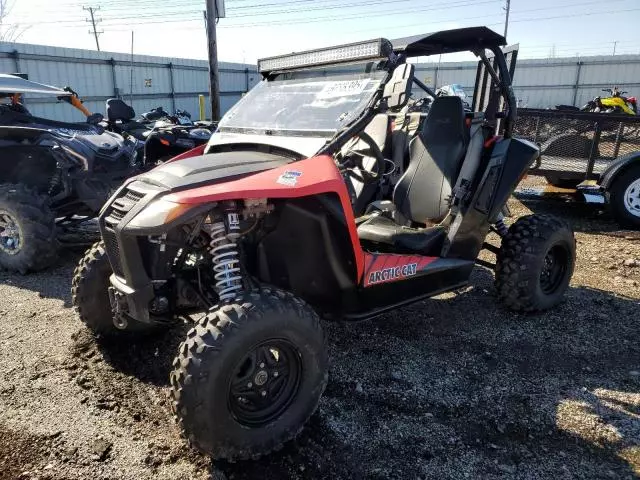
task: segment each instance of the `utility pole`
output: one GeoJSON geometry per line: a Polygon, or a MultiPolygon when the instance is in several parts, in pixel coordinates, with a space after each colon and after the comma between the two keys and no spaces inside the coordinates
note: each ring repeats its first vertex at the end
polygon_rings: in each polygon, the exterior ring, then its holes
{"type": "Polygon", "coordinates": [[[616,53],[616,49],[618,41],[614,41],[613,44],[613,55],[614,57],[616,53]]]}
{"type": "Polygon", "coordinates": [[[506,7],[504,7],[504,9],[506,13],[504,31],[504,36],[506,40],[508,29],[509,18],[510,10],[510,0],[506,0],[506,7]]]}
{"type": "Polygon", "coordinates": [[[91,19],[89,21],[87,18],[87,22],[91,22],[93,27],[93,31],[90,30],[89,33],[94,35],[96,43],[97,49],[99,52],[100,50],[98,35],[105,32],[101,31],[99,33],[96,29],[96,20],[94,16],[95,12],[100,10],[100,7],[83,7],[83,10],[89,11],[91,19]]]}
{"type": "Polygon", "coordinates": [[[217,19],[216,0],[206,0],[206,21],[208,45],[209,73],[209,88],[211,108],[211,114],[212,120],[216,121],[220,119],[220,108],[218,68],[217,51],[216,24],[217,19]]]}

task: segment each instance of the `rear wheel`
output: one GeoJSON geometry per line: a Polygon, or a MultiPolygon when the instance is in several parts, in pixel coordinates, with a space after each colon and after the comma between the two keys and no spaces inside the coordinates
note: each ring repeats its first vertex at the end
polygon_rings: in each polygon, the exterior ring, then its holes
{"type": "Polygon", "coordinates": [[[560,303],[568,287],[575,264],[575,240],[572,230],[564,221],[549,215],[530,215],[519,219],[510,227],[506,236],[502,238],[502,243],[497,257],[495,286],[500,300],[511,309],[519,311],[527,311],[546,310],[560,303]]]}
{"type": "Polygon", "coordinates": [[[640,228],[640,165],[634,165],[615,179],[609,191],[609,199],[613,215],[618,223],[624,227],[635,228],[640,228]]]}
{"type": "Polygon", "coordinates": [[[5,184],[0,186],[0,266],[12,271],[23,273],[40,270],[48,267],[55,262],[58,245],[55,234],[55,218],[48,205],[46,196],[38,194],[37,191],[21,184],[5,184]]]}
{"type": "Polygon", "coordinates": [[[283,443],[294,438],[315,410],[327,382],[328,361],[324,335],[317,314],[306,304],[292,295],[281,291],[265,290],[248,294],[233,304],[224,305],[209,314],[188,332],[186,340],[181,344],[171,377],[172,407],[187,437],[192,445],[216,458],[235,459],[255,458],[280,448],[283,443]]]}

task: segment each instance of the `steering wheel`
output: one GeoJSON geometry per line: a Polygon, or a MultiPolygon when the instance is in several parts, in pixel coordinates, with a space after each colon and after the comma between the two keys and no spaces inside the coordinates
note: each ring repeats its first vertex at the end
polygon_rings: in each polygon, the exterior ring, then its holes
{"type": "Polygon", "coordinates": [[[423,97],[418,99],[409,107],[408,111],[411,112],[424,112],[428,111],[428,108],[431,102],[431,99],[427,97],[423,97]]]}
{"type": "Polygon", "coordinates": [[[369,151],[376,161],[373,171],[370,171],[365,168],[362,162],[363,157],[359,155],[356,155],[355,165],[360,170],[359,174],[350,169],[347,173],[365,184],[376,183],[384,173],[386,160],[375,140],[370,135],[363,131],[361,131],[356,136],[367,144],[369,151]]]}

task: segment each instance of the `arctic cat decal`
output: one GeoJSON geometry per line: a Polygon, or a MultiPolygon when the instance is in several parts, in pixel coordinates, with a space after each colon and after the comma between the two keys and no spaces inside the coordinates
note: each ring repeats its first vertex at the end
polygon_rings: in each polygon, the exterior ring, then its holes
{"type": "Polygon", "coordinates": [[[381,270],[369,272],[368,284],[380,283],[413,275],[416,273],[417,263],[414,263],[406,265],[386,268],[381,270]]]}
{"type": "Polygon", "coordinates": [[[383,283],[402,280],[415,275],[422,269],[437,259],[436,257],[430,257],[406,255],[386,254],[365,254],[365,265],[364,286],[367,287],[383,283]]]}

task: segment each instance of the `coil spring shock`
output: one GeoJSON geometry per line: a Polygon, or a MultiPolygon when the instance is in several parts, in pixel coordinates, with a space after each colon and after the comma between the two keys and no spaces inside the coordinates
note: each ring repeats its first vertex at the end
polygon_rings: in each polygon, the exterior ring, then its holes
{"type": "Polygon", "coordinates": [[[508,232],[508,228],[505,223],[503,218],[500,218],[499,220],[495,222],[494,227],[499,236],[502,237],[506,236],[508,232]]]}
{"type": "Polygon", "coordinates": [[[62,183],[61,172],[57,169],[56,171],[51,178],[49,183],[48,192],[48,196],[52,196],[57,193],[62,183]]]}
{"type": "Polygon", "coordinates": [[[210,230],[210,252],[213,258],[214,277],[216,281],[215,288],[221,301],[230,301],[236,298],[238,291],[243,289],[239,257],[236,243],[230,241],[227,237],[227,228],[224,222],[220,221],[211,225],[210,230]]]}

